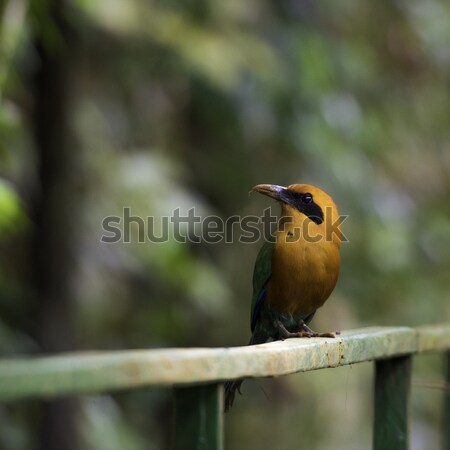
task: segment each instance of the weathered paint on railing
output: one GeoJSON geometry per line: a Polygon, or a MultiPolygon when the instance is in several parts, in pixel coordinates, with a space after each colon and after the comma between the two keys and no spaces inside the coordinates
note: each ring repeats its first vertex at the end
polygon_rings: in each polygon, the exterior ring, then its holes
{"type": "Polygon", "coordinates": [[[429,325],[416,327],[415,329],[417,333],[418,340],[417,345],[417,352],[420,353],[429,351],[436,352],[444,352],[450,350],[450,324],[437,324],[433,325],[429,325]]]}
{"type": "Polygon", "coordinates": [[[75,353],[56,356],[0,360],[0,401],[13,400],[30,397],[41,398],[69,394],[79,394],[158,385],[177,385],[214,382],[243,377],[279,376],[301,371],[313,370],[425,351],[450,349],[450,324],[439,327],[421,327],[416,329],[404,327],[369,328],[344,332],[336,338],[291,339],[253,346],[226,348],[165,349],[75,353]]]}

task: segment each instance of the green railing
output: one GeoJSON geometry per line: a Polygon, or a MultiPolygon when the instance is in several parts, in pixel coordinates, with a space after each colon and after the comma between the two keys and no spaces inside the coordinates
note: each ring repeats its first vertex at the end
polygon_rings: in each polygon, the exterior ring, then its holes
{"type": "MultiPolygon", "coordinates": [[[[375,449],[407,449],[409,432],[408,408],[411,382],[411,361],[413,355],[425,352],[444,352],[447,363],[446,383],[450,383],[450,324],[413,328],[402,327],[384,328],[369,328],[344,332],[336,338],[292,339],[247,347],[144,350],[73,353],[56,356],[0,360],[0,401],[12,401],[31,398],[53,398],[58,396],[105,392],[120,389],[135,389],[151,386],[173,386],[175,393],[175,420],[174,449],[223,449],[223,384],[225,380],[252,377],[281,376],[298,372],[335,367],[367,361],[375,361],[375,405],[373,443],[375,449]]],[[[444,434],[444,448],[450,450],[450,397],[446,388],[444,434]]]]}

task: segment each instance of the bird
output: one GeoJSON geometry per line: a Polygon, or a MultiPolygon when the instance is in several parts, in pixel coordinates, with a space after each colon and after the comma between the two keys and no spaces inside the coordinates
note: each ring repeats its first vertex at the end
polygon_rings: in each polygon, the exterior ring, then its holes
{"type": "MultiPolygon", "coordinates": [[[[307,184],[293,184],[286,187],[268,184],[258,184],[250,190],[275,199],[281,205],[281,213],[273,239],[264,242],[256,258],[253,275],[253,290],[250,326],[252,332],[249,345],[264,343],[270,340],[277,340],[298,337],[335,337],[335,333],[316,333],[308,325],[317,311],[326,301],[336,286],[340,269],[340,250],[342,235],[338,210],[332,198],[320,188],[307,184]]],[[[236,390],[241,393],[240,389],[243,379],[225,382],[225,413],[229,410],[233,404],[236,390]]]]}

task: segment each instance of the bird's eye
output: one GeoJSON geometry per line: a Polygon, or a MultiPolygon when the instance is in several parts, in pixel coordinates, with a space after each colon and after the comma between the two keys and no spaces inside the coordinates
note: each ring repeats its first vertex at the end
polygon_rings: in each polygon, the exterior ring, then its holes
{"type": "Polygon", "coordinates": [[[311,203],[312,199],[313,199],[312,194],[308,193],[305,193],[302,197],[302,199],[303,203],[307,203],[305,204],[311,203]]]}

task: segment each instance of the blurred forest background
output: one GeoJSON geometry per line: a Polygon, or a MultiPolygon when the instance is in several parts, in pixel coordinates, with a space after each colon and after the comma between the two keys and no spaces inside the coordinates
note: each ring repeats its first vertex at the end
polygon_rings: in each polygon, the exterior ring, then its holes
{"type": "MultiPolygon", "coordinates": [[[[450,319],[450,3],[446,0],[402,0],[381,2],[348,0],[164,0],[0,0],[0,347],[1,357],[73,350],[242,345],[248,341],[252,270],[259,244],[136,243],[101,244],[102,219],[130,207],[133,215],[161,217],[193,207],[203,215],[260,215],[270,202],[262,196],[248,196],[249,188],[258,183],[288,184],[302,181],[320,186],[333,196],[342,213],[350,216],[343,229],[350,242],[342,247],[342,275],[334,294],[312,323],[319,330],[434,323],[450,319]]],[[[364,364],[276,379],[247,381],[232,411],[226,415],[226,447],[231,449],[292,448],[370,448],[372,424],[372,365],[364,364]]],[[[171,396],[170,389],[147,389],[140,391],[43,403],[29,402],[0,407],[0,447],[6,449],[170,449],[171,396]]],[[[422,386],[439,382],[442,366],[439,356],[423,356],[414,361],[412,449],[439,448],[443,391],[422,386]]]]}

